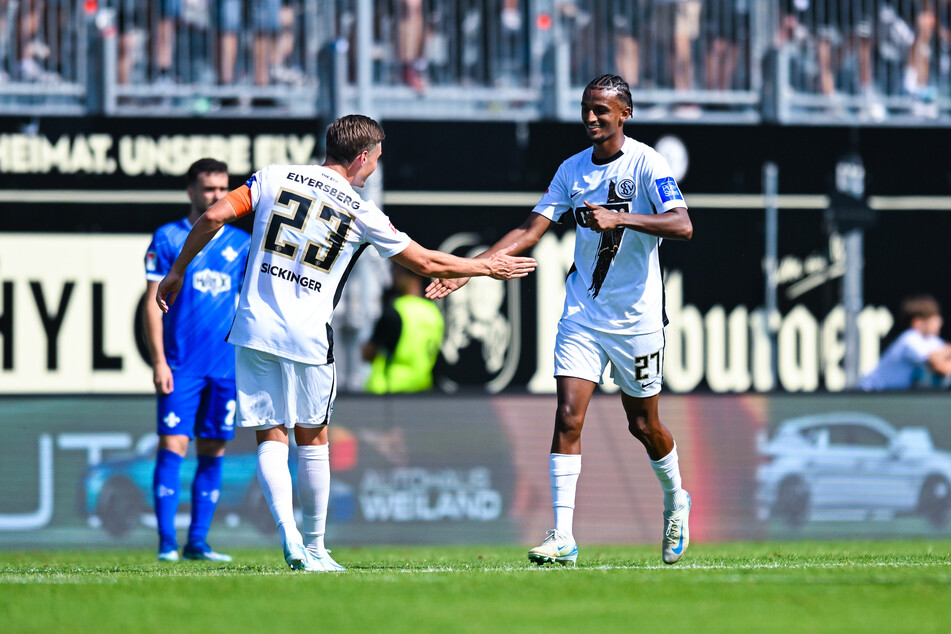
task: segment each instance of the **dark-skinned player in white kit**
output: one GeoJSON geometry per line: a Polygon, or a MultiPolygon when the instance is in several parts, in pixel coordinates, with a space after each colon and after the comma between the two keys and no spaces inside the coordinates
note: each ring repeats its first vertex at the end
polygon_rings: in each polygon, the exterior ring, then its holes
{"type": "MultiPolygon", "coordinates": [[[[572,527],[577,483],[581,470],[581,433],[590,400],[609,361],[632,435],[644,445],[664,494],[662,558],[668,565],[679,561],[689,543],[688,517],[692,500],[682,487],[676,443],[657,413],[661,388],[666,318],[658,250],[663,239],[690,240],[693,230],[682,194],[665,159],[652,148],[624,135],[623,124],[632,114],[632,97],[627,83],[618,75],[602,75],[588,83],[581,100],[581,117],[592,146],[561,163],[549,187],[526,221],[478,257],[491,257],[518,244],[517,252],[531,248],[566,212],[574,215],[576,222],[574,264],[566,281],[566,299],[554,347],[557,405],[549,468],[555,524],[542,543],[527,554],[534,563],[575,563],[579,554],[572,527]]],[[[436,279],[427,289],[428,298],[442,298],[466,283],[466,278],[436,279]]]]}

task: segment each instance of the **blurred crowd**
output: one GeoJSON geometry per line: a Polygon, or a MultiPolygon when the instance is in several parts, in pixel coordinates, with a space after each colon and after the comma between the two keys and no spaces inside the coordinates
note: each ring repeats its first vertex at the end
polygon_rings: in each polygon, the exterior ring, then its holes
{"type": "Polygon", "coordinates": [[[435,86],[537,87],[553,69],[542,60],[555,45],[568,43],[570,80],[574,83],[601,72],[618,72],[637,91],[663,90],[686,95],[681,99],[664,98],[661,102],[678,102],[683,117],[730,102],[730,93],[759,90],[772,51],[778,53],[788,85],[794,91],[823,98],[831,112],[861,98],[862,113],[876,119],[885,116],[890,96],[914,99],[915,115],[937,116],[937,101],[948,96],[951,79],[951,0],[371,0],[373,45],[364,51],[356,34],[360,0],[0,0],[0,83],[20,82],[44,84],[81,80],[90,32],[115,35],[117,58],[113,80],[118,86],[209,85],[269,86],[314,84],[319,51],[330,45],[346,52],[348,80],[355,81],[356,58],[365,54],[373,60],[374,81],[383,85],[403,85],[422,95],[435,86]]]}

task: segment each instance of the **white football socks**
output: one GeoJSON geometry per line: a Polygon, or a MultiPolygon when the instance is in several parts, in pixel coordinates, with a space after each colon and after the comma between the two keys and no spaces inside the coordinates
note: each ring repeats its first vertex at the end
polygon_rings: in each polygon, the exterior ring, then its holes
{"type": "Polygon", "coordinates": [[[257,462],[257,474],[260,485],[272,515],[279,529],[282,541],[302,542],[302,537],[296,525],[293,509],[293,486],[288,464],[289,445],[276,441],[266,441],[258,445],[257,462]]]}
{"type": "Polygon", "coordinates": [[[569,537],[573,536],[573,514],[574,510],[577,484],[581,469],[581,455],[558,454],[551,453],[549,468],[553,508],[555,519],[555,529],[569,537]]]}
{"type": "Polygon", "coordinates": [[[323,556],[326,552],[324,542],[330,487],[329,443],[324,445],[299,446],[297,450],[298,456],[298,494],[302,510],[302,526],[305,546],[314,556],[323,556]]]}
{"type": "Polygon", "coordinates": [[[664,491],[664,507],[666,512],[671,512],[683,508],[687,503],[687,495],[682,486],[677,449],[675,443],[674,447],[668,455],[656,461],[651,459],[650,463],[664,491]]]}

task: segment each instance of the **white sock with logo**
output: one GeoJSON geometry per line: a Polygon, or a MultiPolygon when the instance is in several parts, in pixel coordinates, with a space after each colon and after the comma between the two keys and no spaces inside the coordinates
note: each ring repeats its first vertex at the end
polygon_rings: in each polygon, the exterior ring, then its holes
{"type": "Polygon", "coordinates": [[[305,545],[312,554],[322,557],[326,552],[324,542],[330,487],[329,443],[324,445],[299,446],[297,450],[298,456],[298,494],[302,511],[302,530],[305,545]]]}
{"type": "Polygon", "coordinates": [[[687,495],[682,486],[676,443],[668,455],[656,461],[651,459],[650,463],[664,491],[664,507],[666,512],[671,512],[682,508],[687,505],[687,495]]]}
{"type": "Polygon", "coordinates": [[[569,537],[573,536],[573,515],[575,503],[576,488],[581,469],[581,454],[572,455],[551,453],[549,468],[553,508],[555,519],[555,529],[569,537]]]}
{"type": "Polygon", "coordinates": [[[289,447],[285,444],[277,441],[265,441],[258,446],[257,461],[257,474],[260,485],[272,515],[279,529],[282,541],[303,541],[296,524],[293,509],[293,486],[288,464],[289,447]]]}

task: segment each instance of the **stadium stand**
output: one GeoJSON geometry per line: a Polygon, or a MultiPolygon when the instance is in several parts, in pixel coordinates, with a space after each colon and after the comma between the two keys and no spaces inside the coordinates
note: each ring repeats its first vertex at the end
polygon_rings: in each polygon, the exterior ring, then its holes
{"type": "Polygon", "coordinates": [[[575,99],[587,77],[602,72],[619,72],[633,85],[637,120],[749,123],[764,121],[837,125],[951,125],[951,0],[256,0],[153,2],[122,0],[0,0],[0,115],[220,116],[309,118],[365,110],[381,118],[527,121],[577,118],[575,99]]]}

